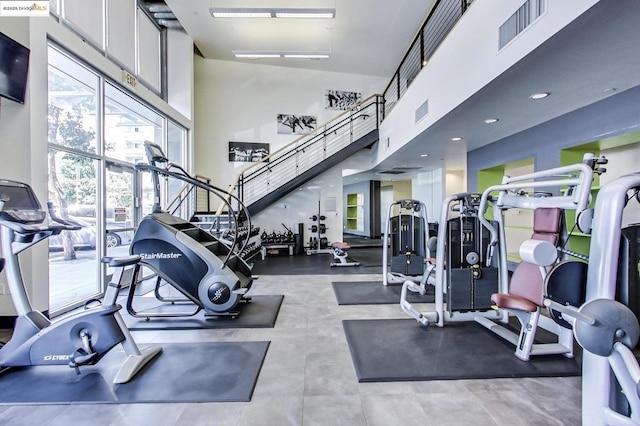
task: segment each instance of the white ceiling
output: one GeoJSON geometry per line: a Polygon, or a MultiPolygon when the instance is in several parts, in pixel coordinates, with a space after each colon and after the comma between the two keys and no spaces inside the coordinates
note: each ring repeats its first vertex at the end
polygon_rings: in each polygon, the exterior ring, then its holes
{"type": "MultiPolygon", "coordinates": [[[[438,168],[461,169],[465,167],[466,152],[486,145],[640,84],[640,0],[603,0],[519,62],[375,168],[371,178],[381,180],[388,179],[374,172],[406,166],[429,170],[438,168]],[[529,94],[546,90],[553,94],[544,100],[535,102],[529,100],[529,94]],[[501,121],[491,126],[482,124],[486,117],[498,117],[501,121]],[[463,136],[465,141],[456,143],[450,142],[451,136],[463,136]],[[419,157],[426,149],[430,150],[428,159],[419,157]]],[[[206,59],[249,61],[233,58],[231,50],[306,50],[331,51],[331,58],[323,60],[260,59],[258,63],[340,72],[392,77],[428,11],[433,1],[403,0],[315,0],[313,7],[336,7],[336,19],[318,21],[274,19],[257,20],[237,19],[226,20],[211,18],[208,7],[301,7],[298,0],[269,0],[261,2],[245,0],[165,0],[206,59]]],[[[412,177],[409,173],[400,176],[412,177]]]]}
{"type": "Polygon", "coordinates": [[[390,77],[398,66],[431,6],[433,0],[318,0],[303,2],[295,0],[165,0],[204,57],[209,59],[251,61],[250,59],[235,59],[232,50],[293,51],[313,51],[330,52],[330,58],[320,60],[298,59],[260,59],[260,64],[285,66],[318,70],[390,77]],[[211,18],[209,7],[256,8],[336,8],[335,19],[243,19],[211,18]]]}

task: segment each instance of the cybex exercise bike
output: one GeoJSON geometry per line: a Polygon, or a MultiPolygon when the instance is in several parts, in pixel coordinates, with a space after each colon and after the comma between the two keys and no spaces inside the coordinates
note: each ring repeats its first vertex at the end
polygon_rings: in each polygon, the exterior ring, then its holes
{"type": "MultiPolygon", "coordinates": [[[[52,323],[40,312],[33,309],[27,294],[20,267],[18,254],[43,240],[64,230],[78,230],[80,226],[72,222],[61,219],[50,213],[50,219],[57,223],[47,224],[47,217],[30,185],[7,180],[0,180],[0,224],[2,240],[2,250],[5,260],[7,282],[16,311],[18,315],[12,337],[0,350],[0,368],[42,365],[66,365],[77,369],[81,366],[96,364],[107,352],[120,343],[128,356],[114,378],[114,383],[126,383],[154,357],[160,353],[162,347],[150,347],[139,349],[119,313],[121,306],[116,303],[120,286],[121,275],[116,273],[106,292],[102,306],[90,308],[52,323]]],[[[123,258],[104,258],[103,262],[120,269],[120,273],[124,267],[136,264],[140,256],[130,256],[123,258]]]]}
{"type": "Polygon", "coordinates": [[[162,317],[191,316],[204,309],[206,316],[238,316],[238,303],[251,301],[246,295],[255,277],[251,273],[251,268],[241,254],[246,251],[248,239],[239,244],[240,214],[244,215],[248,230],[252,228],[248,212],[240,201],[227,192],[193,178],[179,166],[169,163],[160,146],[151,142],[144,142],[149,164],[136,164],[137,170],[151,172],[154,188],[154,204],[152,213],[143,218],[130,245],[130,253],[140,255],[143,264],[157,274],[156,297],[163,302],[190,302],[196,306],[190,312],[160,311],[138,312],[133,306],[134,290],[130,291],[126,308],[133,317],[162,317]],[[207,191],[219,197],[227,206],[233,231],[226,237],[228,243],[188,221],[164,211],[160,208],[160,176],[174,179],[207,191]],[[176,299],[160,298],[158,290],[162,279],[180,292],[185,298],[176,299]],[[229,198],[238,203],[242,212],[235,212],[229,198]],[[166,164],[164,168],[157,165],[166,164]]]}

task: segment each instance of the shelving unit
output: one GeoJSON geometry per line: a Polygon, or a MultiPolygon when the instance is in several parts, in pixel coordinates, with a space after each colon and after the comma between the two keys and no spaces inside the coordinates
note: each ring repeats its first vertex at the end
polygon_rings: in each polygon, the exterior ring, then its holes
{"type": "Polygon", "coordinates": [[[351,193],[347,195],[347,201],[346,230],[351,231],[364,232],[364,193],[351,193]]]}

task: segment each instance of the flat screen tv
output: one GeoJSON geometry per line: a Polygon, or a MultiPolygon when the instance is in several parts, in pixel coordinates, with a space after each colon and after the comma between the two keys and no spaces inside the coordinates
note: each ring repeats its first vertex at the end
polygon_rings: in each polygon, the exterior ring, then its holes
{"type": "Polygon", "coordinates": [[[0,96],[13,100],[20,103],[24,104],[28,72],[29,58],[30,50],[4,34],[0,32],[0,96]]]}

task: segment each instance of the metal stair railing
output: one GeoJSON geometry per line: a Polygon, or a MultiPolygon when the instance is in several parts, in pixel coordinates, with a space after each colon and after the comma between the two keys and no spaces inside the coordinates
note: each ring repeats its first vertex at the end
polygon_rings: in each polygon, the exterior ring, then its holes
{"type": "MultiPolygon", "coordinates": [[[[372,95],[329,121],[272,153],[258,162],[253,163],[238,173],[229,187],[230,194],[236,192],[239,199],[248,206],[281,187],[364,136],[377,129],[383,118],[384,108],[384,102],[381,95],[372,95]]],[[[224,207],[221,203],[216,214],[221,214],[224,207]]]]}

